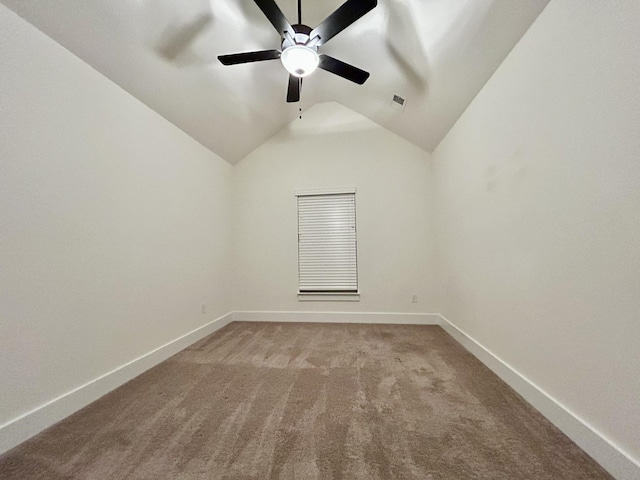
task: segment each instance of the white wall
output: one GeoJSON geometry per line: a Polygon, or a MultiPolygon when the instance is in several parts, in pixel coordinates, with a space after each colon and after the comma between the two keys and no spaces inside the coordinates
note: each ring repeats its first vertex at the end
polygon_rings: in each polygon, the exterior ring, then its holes
{"type": "Polygon", "coordinates": [[[430,155],[363,117],[336,103],[317,104],[303,114],[303,119],[295,121],[236,165],[234,169],[235,184],[234,195],[236,298],[237,309],[253,311],[337,311],[423,313],[436,312],[435,272],[430,155]],[[298,302],[297,297],[297,206],[294,192],[298,189],[336,188],[357,187],[356,201],[359,283],[361,298],[359,302],[298,302]],[[418,304],[410,303],[414,292],[418,297],[418,304]]]}
{"type": "Polygon", "coordinates": [[[443,315],[594,428],[638,462],[640,458],[640,138],[640,57],[639,52],[640,2],[629,0],[610,2],[586,2],[578,0],[553,0],[434,152],[439,265],[443,291],[443,315]]]}
{"type": "MultiPolygon", "coordinates": [[[[231,166],[219,158],[0,4],[0,426],[232,310],[228,286],[231,274],[230,249],[231,166]],[[201,303],[208,303],[207,314],[201,314],[201,303]]],[[[3,437],[2,446],[12,443],[3,437]]]]}

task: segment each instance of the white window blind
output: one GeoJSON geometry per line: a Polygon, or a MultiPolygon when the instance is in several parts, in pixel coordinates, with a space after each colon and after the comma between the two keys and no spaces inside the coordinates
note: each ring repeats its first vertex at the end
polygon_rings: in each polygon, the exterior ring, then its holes
{"type": "Polygon", "coordinates": [[[355,193],[333,193],[329,194],[298,195],[298,237],[299,292],[358,292],[355,197],[355,193]]]}

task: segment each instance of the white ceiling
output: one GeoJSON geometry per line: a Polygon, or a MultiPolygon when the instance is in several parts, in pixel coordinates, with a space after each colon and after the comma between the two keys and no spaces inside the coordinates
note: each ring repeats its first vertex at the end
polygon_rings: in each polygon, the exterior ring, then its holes
{"type": "MultiPolygon", "coordinates": [[[[297,116],[299,106],[304,110],[319,102],[337,101],[428,151],[432,151],[545,6],[550,0],[379,0],[376,8],[321,47],[321,51],[372,73],[363,87],[321,70],[304,80],[300,104],[285,104],[288,75],[278,60],[223,67],[216,59],[217,55],[255,50],[280,48],[279,36],[252,0],[120,0],[0,0],[1,2],[227,161],[236,163],[297,116]],[[390,104],[394,93],[407,99],[404,111],[395,110],[390,104]]],[[[302,21],[313,28],[344,2],[340,0],[302,0],[302,21]]],[[[296,22],[296,0],[275,0],[292,24],[296,22]]]]}

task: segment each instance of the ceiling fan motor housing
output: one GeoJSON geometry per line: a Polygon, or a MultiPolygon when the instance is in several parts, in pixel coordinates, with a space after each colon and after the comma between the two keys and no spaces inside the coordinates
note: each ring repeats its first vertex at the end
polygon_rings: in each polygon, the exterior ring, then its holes
{"type": "Polygon", "coordinates": [[[317,40],[310,38],[311,28],[302,24],[292,25],[296,36],[292,36],[286,31],[283,36],[281,60],[286,69],[293,75],[300,77],[305,77],[314,71],[317,67],[319,63],[317,40]]]}

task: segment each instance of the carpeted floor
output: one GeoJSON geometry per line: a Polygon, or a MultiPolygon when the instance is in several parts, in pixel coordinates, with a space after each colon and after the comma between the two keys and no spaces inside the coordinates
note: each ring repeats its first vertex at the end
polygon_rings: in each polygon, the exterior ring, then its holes
{"type": "Polygon", "coordinates": [[[39,479],[367,479],[511,479],[600,479],[611,478],[590,458],[440,328],[431,326],[255,323],[233,323],[154,368],[25,443],[0,457],[0,479],[39,479]]]}

